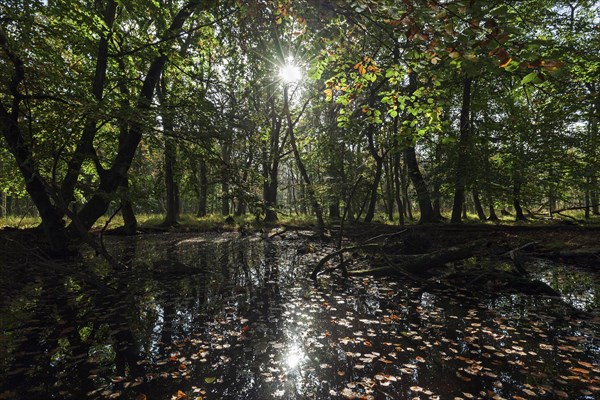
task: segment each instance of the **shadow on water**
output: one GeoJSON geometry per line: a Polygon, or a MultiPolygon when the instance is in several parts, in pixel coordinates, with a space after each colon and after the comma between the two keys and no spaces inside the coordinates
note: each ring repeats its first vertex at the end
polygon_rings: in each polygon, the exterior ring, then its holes
{"type": "MultiPolygon", "coordinates": [[[[334,398],[421,399],[488,398],[561,398],[594,399],[600,392],[598,320],[575,315],[560,299],[510,294],[472,294],[460,289],[419,287],[413,282],[399,280],[320,278],[317,285],[305,277],[320,254],[302,254],[300,240],[264,240],[259,237],[166,235],[111,240],[108,247],[129,269],[117,272],[95,258],[50,272],[4,268],[0,273],[3,282],[13,279],[18,290],[0,302],[0,399],[178,399],[317,399],[334,398]]],[[[533,274],[561,292],[569,304],[583,310],[597,310],[599,287],[594,275],[544,263],[533,274]]],[[[8,294],[8,284],[0,286],[8,294]]]]}

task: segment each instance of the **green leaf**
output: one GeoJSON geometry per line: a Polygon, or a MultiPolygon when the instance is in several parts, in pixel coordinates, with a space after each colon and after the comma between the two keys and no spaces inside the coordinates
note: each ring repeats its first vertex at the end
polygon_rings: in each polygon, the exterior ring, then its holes
{"type": "Polygon", "coordinates": [[[204,381],[208,384],[211,384],[215,382],[216,380],[216,378],[214,377],[206,377],[205,379],[204,377],[204,381]]]}
{"type": "Polygon", "coordinates": [[[537,72],[531,72],[524,77],[522,78],[521,83],[524,85],[532,82],[537,80],[537,72]]]}

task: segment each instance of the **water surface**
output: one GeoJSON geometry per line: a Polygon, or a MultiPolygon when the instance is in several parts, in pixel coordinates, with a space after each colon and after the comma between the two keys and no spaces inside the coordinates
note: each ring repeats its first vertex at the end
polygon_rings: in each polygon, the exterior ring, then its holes
{"type": "Polygon", "coordinates": [[[320,277],[316,285],[306,277],[328,247],[290,235],[266,241],[261,236],[164,234],[109,240],[106,247],[129,269],[116,271],[91,255],[80,265],[64,265],[52,273],[40,274],[39,265],[5,268],[1,271],[0,336],[0,399],[195,399],[313,399],[344,398],[409,399],[501,398],[594,399],[600,394],[598,321],[573,309],[594,310],[598,304],[598,284],[595,274],[547,264],[536,277],[549,283],[573,282],[571,291],[563,288],[564,299],[509,294],[471,293],[461,289],[418,284],[409,280],[360,278],[346,280],[335,275],[320,277]],[[576,278],[563,278],[567,272],[576,278]]]}

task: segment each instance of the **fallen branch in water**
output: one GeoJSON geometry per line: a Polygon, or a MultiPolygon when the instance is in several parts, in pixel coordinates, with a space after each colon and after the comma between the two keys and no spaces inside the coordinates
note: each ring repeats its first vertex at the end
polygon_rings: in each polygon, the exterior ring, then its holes
{"type": "Polygon", "coordinates": [[[456,246],[443,249],[429,253],[417,255],[404,255],[388,257],[388,261],[386,266],[369,269],[349,272],[351,276],[376,275],[419,275],[433,268],[440,267],[448,263],[462,260],[473,256],[476,249],[483,247],[488,244],[488,240],[480,239],[462,246],[456,246]]]}

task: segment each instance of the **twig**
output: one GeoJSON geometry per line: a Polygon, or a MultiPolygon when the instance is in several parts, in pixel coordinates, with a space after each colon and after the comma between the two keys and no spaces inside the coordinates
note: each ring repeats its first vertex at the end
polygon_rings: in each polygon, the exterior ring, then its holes
{"type": "MultiPolygon", "coordinates": [[[[315,267],[310,275],[311,279],[315,280],[318,274],[326,263],[337,256],[341,256],[342,254],[359,250],[363,250],[369,248],[378,248],[381,246],[378,244],[364,244],[362,245],[352,246],[343,248],[327,255],[320,260],[320,261],[315,267]]],[[[344,263],[341,260],[340,264],[344,263]]]]}

